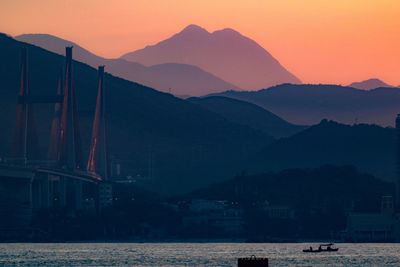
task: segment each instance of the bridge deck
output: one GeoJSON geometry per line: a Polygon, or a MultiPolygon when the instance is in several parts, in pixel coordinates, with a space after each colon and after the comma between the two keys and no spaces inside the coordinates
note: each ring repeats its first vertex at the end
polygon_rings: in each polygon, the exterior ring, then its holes
{"type": "Polygon", "coordinates": [[[38,178],[38,174],[45,174],[52,175],[78,180],[89,182],[97,183],[102,181],[102,177],[95,173],[91,173],[83,171],[78,170],[72,171],[64,169],[46,167],[28,166],[24,166],[12,165],[0,164],[0,177],[7,177],[29,179],[33,179],[38,178]]]}

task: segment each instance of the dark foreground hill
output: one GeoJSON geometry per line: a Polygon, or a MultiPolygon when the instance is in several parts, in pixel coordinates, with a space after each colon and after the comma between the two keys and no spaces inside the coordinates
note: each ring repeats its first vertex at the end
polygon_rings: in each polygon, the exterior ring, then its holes
{"type": "Polygon", "coordinates": [[[400,90],[397,88],[380,88],[369,91],[334,85],[302,85],[285,84],[253,92],[247,92],[229,91],[217,95],[229,97],[242,100],[256,104],[263,107],[282,118],[292,123],[302,125],[310,125],[315,124],[324,119],[328,119],[347,124],[352,124],[356,122],[363,123],[377,124],[385,126],[394,125],[396,116],[400,111],[400,90]]]}
{"type": "Polygon", "coordinates": [[[349,209],[355,201],[376,202],[375,205],[363,205],[355,208],[361,210],[378,211],[381,196],[394,194],[394,188],[393,184],[382,181],[369,174],[363,173],[357,170],[354,166],[348,165],[339,166],[331,165],[324,165],[317,168],[298,168],[288,169],[278,172],[271,172],[248,175],[245,172],[232,179],[217,183],[191,193],[185,194],[183,198],[196,199],[209,199],[235,201],[245,204],[248,202],[259,203],[265,203],[266,201],[271,205],[287,205],[294,208],[305,209],[313,207],[322,207],[328,202],[340,202],[347,205],[349,209]]]}
{"type": "MultiPolygon", "coordinates": [[[[114,162],[122,162],[122,175],[142,178],[152,185],[154,191],[177,191],[207,183],[235,172],[235,166],[247,156],[273,141],[272,137],[250,128],[229,122],[221,116],[168,94],[131,82],[107,74],[105,78],[106,96],[106,111],[109,122],[110,152],[114,162]]],[[[15,122],[15,109],[19,80],[20,49],[27,46],[29,65],[29,83],[32,94],[41,95],[55,95],[60,71],[64,64],[64,57],[34,46],[19,42],[4,35],[0,35],[0,103],[1,109],[0,118],[1,124],[0,155],[7,158],[15,122]]],[[[79,117],[84,149],[87,153],[91,131],[91,127],[97,91],[97,71],[87,65],[75,61],[73,65],[74,86],[76,91],[79,117]]],[[[41,159],[45,158],[49,138],[50,120],[54,109],[52,105],[37,104],[35,107],[36,123],[38,127],[41,159]]]]}
{"type": "Polygon", "coordinates": [[[230,180],[219,183],[186,195],[181,198],[188,201],[195,199],[225,200],[233,206],[240,206],[243,210],[247,238],[258,241],[267,241],[274,237],[292,240],[300,238],[319,238],[330,239],[340,236],[340,232],[346,230],[346,220],[349,212],[380,212],[381,196],[394,195],[394,185],[380,180],[370,175],[358,171],[352,166],[330,166],[326,165],[315,169],[291,169],[276,173],[272,172],[253,175],[241,175],[230,180]]]}
{"type": "Polygon", "coordinates": [[[188,100],[220,115],[231,121],[239,124],[246,125],[272,135],[277,138],[290,136],[306,128],[306,127],[291,124],[265,109],[254,104],[236,99],[218,96],[209,96],[211,97],[197,98],[189,98],[188,100]]]}
{"type": "Polygon", "coordinates": [[[384,128],[374,125],[366,125],[362,124],[350,126],[341,124],[331,121],[322,121],[322,122],[288,138],[284,138],[267,147],[260,153],[253,157],[249,161],[249,170],[258,172],[266,170],[280,170],[290,168],[318,167],[325,164],[348,165],[354,165],[361,170],[375,175],[378,178],[390,181],[394,181],[396,170],[396,156],[395,152],[396,142],[396,131],[392,128],[384,128]]]}

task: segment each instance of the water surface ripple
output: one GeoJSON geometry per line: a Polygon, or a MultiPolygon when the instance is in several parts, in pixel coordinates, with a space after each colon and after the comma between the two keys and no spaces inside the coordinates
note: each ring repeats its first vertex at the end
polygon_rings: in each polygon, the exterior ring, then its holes
{"type": "Polygon", "coordinates": [[[8,244],[4,243],[0,245],[0,266],[137,266],[236,266],[238,257],[244,257],[253,255],[270,258],[270,266],[396,266],[400,266],[400,244],[338,244],[339,251],[334,253],[321,253],[315,254],[303,253],[302,249],[310,246],[317,247],[317,244],[259,244],[237,243],[59,243],[49,244],[15,243],[8,244]]]}

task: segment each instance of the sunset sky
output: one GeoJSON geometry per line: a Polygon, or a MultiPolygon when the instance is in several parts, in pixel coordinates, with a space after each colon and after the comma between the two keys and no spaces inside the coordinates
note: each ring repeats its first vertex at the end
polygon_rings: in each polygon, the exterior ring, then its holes
{"type": "Polygon", "coordinates": [[[245,0],[112,0],[0,0],[0,31],[13,35],[25,33],[49,33],[75,42],[97,54],[107,57],[118,57],[127,52],[138,49],[166,38],[179,31],[189,24],[197,24],[211,31],[228,27],[236,30],[256,41],[271,53],[289,70],[306,83],[332,83],[345,84],[373,77],[378,77],[393,85],[400,85],[400,0],[392,0],[245,0]]]}

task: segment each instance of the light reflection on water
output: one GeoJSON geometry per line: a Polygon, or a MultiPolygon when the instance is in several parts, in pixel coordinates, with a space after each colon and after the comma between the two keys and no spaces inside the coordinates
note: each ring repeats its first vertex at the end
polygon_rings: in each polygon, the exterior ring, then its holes
{"type": "Polygon", "coordinates": [[[302,249],[310,246],[317,247],[317,244],[255,244],[233,243],[92,243],[24,244],[0,244],[0,266],[236,266],[238,257],[246,257],[252,255],[270,258],[270,266],[400,266],[400,244],[338,244],[339,251],[328,253],[303,253],[302,249]]]}

